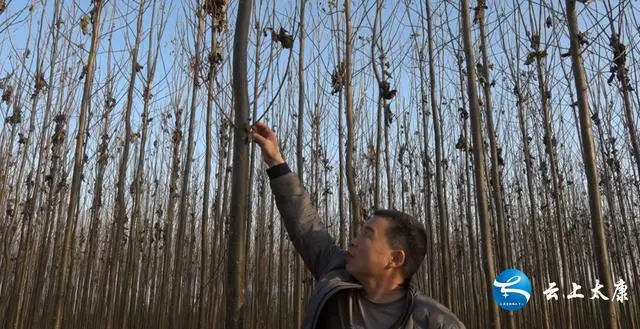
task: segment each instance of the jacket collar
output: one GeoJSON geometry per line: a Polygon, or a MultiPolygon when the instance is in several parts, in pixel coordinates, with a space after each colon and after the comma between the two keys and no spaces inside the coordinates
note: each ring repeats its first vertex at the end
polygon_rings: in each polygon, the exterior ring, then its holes
{"type": "MultiPolygon", "coordinates": [[[[320,315],[321,310],[325,305],[329,298],[339,291],[347,289],[362,289],[363,287],[359,282],[344,269],[337,269],[326,274],[322,279],[318,281],[315,291],[308,304],[303,327],[306,329],[314,329],[320,315]]],[[[413,328],[413,323],[412,315],[415,307],[415,303],[418,291],[414,284],[409,283],[407,293],[407,307],[403,313],[402,318],[402,328],[413,328]]]]}

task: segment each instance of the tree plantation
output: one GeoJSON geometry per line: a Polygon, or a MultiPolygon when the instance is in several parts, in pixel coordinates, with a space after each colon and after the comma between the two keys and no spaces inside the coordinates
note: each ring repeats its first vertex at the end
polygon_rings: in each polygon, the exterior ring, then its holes
{"type": "Polygon", "coordinates": [[[316,282],[293,246],[280,216],[258,145],[251,142],[256,121],[267,124],[277,133],[284,158],[308,191],[311,202],[337,244],[344,250],[377,208],[395,209],[414,215],[427,232],[427,255],[411,284],[453,311],[467,328],[640,329],[640,6],[633,0],[504,1],[500,0],[320,0],[0,0],[0,329],[65,329],[300,328],[316,282]],[[508,268],[526,273],[532,288],[525,294],[513,290],[514,281],[498,280],[508,268]],[[524,307],[509,312],[499,300],[510,295],[528,295],[524,307]]]}

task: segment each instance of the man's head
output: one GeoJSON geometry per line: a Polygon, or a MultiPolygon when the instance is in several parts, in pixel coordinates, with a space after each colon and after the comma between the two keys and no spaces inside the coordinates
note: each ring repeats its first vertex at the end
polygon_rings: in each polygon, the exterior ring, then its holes
{"type": "Polygon", "coordinates": [[[371,219],[366,222],[359,233],[350,244],[347,254],[347,269],[352,276],[361,281],[373,278],[376,279],[400,277],[405,281],[411,278],[421,265],[426,253],[427,236],[423,226],[411,216],[405,213],[393,210],[377,210],[371,219]]]}

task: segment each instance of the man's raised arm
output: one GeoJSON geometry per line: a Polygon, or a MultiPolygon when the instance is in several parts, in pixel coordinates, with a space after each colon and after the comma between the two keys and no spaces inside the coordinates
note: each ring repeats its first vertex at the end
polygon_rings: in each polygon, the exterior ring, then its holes
{"type": "Polygon", "coordinates": [[[298,178],[289,168],[280,153],[277,138],[274,132],[266,125],[258,122],[253,126],[252,139],[261,147],[264,160],[269,167],[267,171],[271,181],[271,187],[275,197],[276,204],[291,240],[295,248],[302,257],[306,265],[311,271],[315,278],[318,279],[331,268],[331,265],[336,265],[344,261],[344,252],[337,247],[334,241],[328,233],[317,212],[311,203],[309,194],[305,191],[298,178]]]}

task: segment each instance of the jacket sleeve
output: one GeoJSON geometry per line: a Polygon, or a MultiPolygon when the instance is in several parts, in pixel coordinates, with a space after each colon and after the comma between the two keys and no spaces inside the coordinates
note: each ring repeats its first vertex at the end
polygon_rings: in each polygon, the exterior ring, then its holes
{"type": "Polygon", "coordinates": [[[344,252],[335,243],[322,222],[317,211],[311,203],[310,196],[304,189],[297,176],[289,170],[288,166],[284,164],[278,168],[271,168],[269,173],[271,189],[275,197],[275,201],[285,227],[296,250],[301,256],[305,264],[312,273],[316,280],[320,279],[325,273],[337,264],[344,263],[344,252]],[[274,170],[279,173],[274,174],[274,170]]]}

